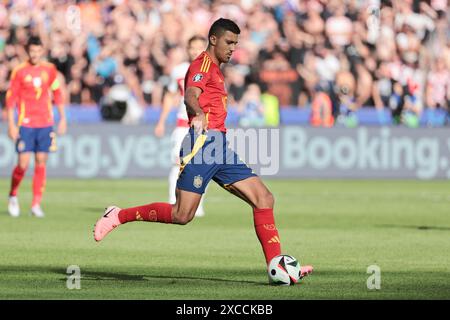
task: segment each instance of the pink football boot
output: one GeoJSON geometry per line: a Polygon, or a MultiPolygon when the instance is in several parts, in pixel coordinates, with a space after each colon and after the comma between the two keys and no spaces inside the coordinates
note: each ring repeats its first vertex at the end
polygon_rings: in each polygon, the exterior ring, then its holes
{"type": "Polygon", "coordinates": [[[313,270],[313,266],[308,265],[306,266],[302,266],[301,268],[300,275],[300,279],[302,279],[307,276],[311,274],[312,274],[313,270]]]}
{"type": "Polygon", "coordinates": [[[96,222],[94,229],[94,238],[97,242],[102,240],[106,235],[114,229],[121,224],[118,217],[118,214],[121,209],[115,206],[111,206],[105,209],[105,214],[96,222]]]}

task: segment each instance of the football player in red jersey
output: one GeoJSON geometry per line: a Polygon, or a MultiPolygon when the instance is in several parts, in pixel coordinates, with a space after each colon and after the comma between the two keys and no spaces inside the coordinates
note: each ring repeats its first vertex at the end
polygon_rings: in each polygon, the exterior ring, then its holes
{"type": "Polygon", "coordinates": [[[11,186],[9,197],[8,211],[11,216],[16,217],[21,213],[17,196],[19,186],[29,165],[31,154],[35,153],[35,166],[33,180],[33,197],[31,209],[32,216],[44,217],[44,213],[41,207],[41,202],[46,180],[46,164],[49,152],[56,149],[55,140],[52,98],[57,106],[60,117],[58,128],[58,134],[65,134],[67,126],[61,90],[61,86],[56,68],[53,64],[43,61],[44,50],[41,40],[36,37],[31,37],[25,47],[30,58],[25,62],[19,65],[12,71],[9,89],[6,96],[6,103],[8,123],[8,135],[16,144],[16,150],[18,154],[18,162],[12,173],[11,186]],[[18,110],[18,120],[16,124],[14,110],[17,106],[18,110]]]}
{"type": "MultiPolygon", "coordinates": [[[[154,132],[157,137],[162,137],[165,132],[165,122],[178,96],[184,98],[184,84],[187,71],[191,62],[203,52],[206,46],[207,42],[206,38],[197,35],[190,38],[188,42],[187,50],[189,61],[183,62],[175,66],[172,70],[170,76],[171,80],[168,86],[167,91],[164,95],[163,100],[163,106],[159,120],[155,127],[154,132]]],[[[178,107],[176,126],[171,136],[172,146],[171,159],[173,164],[169,174],[169,202],[172,204],[176,202],[176,185],[179,173],[180,167],[179,151],[183,140],[189,130],[189,121],[184,99],[180,99],[178,107]]],[[[202,202],[204,198],[203,197],[195,214],[196,218],[205,214],[202,202]]]]}
{"type": "MultiPolygon", "coordinates": [[[[207,49],[191,63],[185,78],[185,99],[189,120],[190,129],[183,142],[180,153],[181,167],[176,189],[177,199],[174,205],[160,202],[124,209],[114,206],[108,207],[102,217],[97,221],[94,231],[95,241],[101,241],[108,233],[121,224],[134,221],[147,221],[185,225],[192,220],[207,185],[211,179],[227,190],[245,201],[252,207],[255,231],[262,247],[267,265],[276,256],[281,254],[280,238],[275,224],[273,212],[274,197],[262,181],[239,157],[228,145],[225,136],[225,121],[227,114],[227,94],[224,82],[224,77],[220,69],[220,64],[229,62],[238,42],[239,28],[234,22],[228,19],[219,19],[211,26],[208,37],[209,41],[207,49]],[[208,159],[208,150],[221,150],[208,159]]],[[[312,272],[312,266],[303,266],[301,272],[301,278],[312,272]]]]}

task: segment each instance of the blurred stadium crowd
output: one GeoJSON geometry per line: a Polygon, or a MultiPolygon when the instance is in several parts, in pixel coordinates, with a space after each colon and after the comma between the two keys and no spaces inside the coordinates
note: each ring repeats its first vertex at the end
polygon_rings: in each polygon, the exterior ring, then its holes
{"type": "MultiPolygon", "coordinates": [[[[230,64],[224,68],[231,106],[246,117],[248,123],[257,125],[263,117],[265,108],[262,94],[276,98],[280,108],[312,108],[312,125],[333,126],[337,120],[352,124],[354,112],[363,107],[372,107],[378,110],[388,110],[395,122],[415,126],[424,110],[448,112],[450,97],[450,36],[447,0],[416,1],[410,0],[164,0],[157,1],[129,0],[79,1],[17,0],[0,2],[0,93],[3,106],[9,75],[14,66],[27,57],[23,46],[31,34],[39,35],[45,43],[50,61],[54,63],[65,78],[67,99],[71,104],[100,105],[114,87],[126,87],[136,99],[137,104],[151,108],[159,108],[173,67],[186,59],[185,46],[188,39],[195,34],[206,35],[211,23],[220,16],[235,20],[241,27],[240,43],[230,64]]],[[[431,116],[427,121],[430,126],[444,125],[447,120],[435,119],[431,116]]]]}

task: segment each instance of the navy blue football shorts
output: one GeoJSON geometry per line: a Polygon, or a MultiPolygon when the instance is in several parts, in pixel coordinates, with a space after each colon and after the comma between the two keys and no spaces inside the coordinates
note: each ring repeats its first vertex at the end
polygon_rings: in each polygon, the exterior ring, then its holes
{"type": "Polygon", "coordinates": [[[181,162],[180,173],[177,182],[177,188],[183,190],[203,194],[207,185],[211,179],[223,187],[256,175],[239,157],[229,146],[229,144],[226,140],[226,133],[214,130],[210,130],[206,133],[200,135],[196,133],[192,127],[181,144],[180,157],[181,162]]]}
{"type": "Polygon", "coordinates": [[[53,130],[53,126],[38,128],[32,128],[20,126],[19,131],[19,137],[16,143],[16,150],[18,153],[31,152],[40,152],[47,153],[56,150],[56,145],[55,140],[56,136],[53,130]]]}

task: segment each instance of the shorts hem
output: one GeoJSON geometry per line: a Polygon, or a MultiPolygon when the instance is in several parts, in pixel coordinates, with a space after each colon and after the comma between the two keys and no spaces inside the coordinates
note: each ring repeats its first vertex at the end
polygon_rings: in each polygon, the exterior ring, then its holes
{"type": "Polygon", "coordinates": [[[177,185],[176,188],[181,190],[190,192],[195,193],[202,195],[206,192],[204,191],[198,190],[198,191],[191,189],[183,187],[181,187],[177,185]]]}
{"type": "Polygon", "coordinates": [[[249,178],[257,176],[256,177],[259,175],[253,173],[253,174],[250,175],[245,177],[240,177],[232,182],[228,183],[224,183],[223,185],[231,185],[237,182],[242,181],[249,178]]]}

